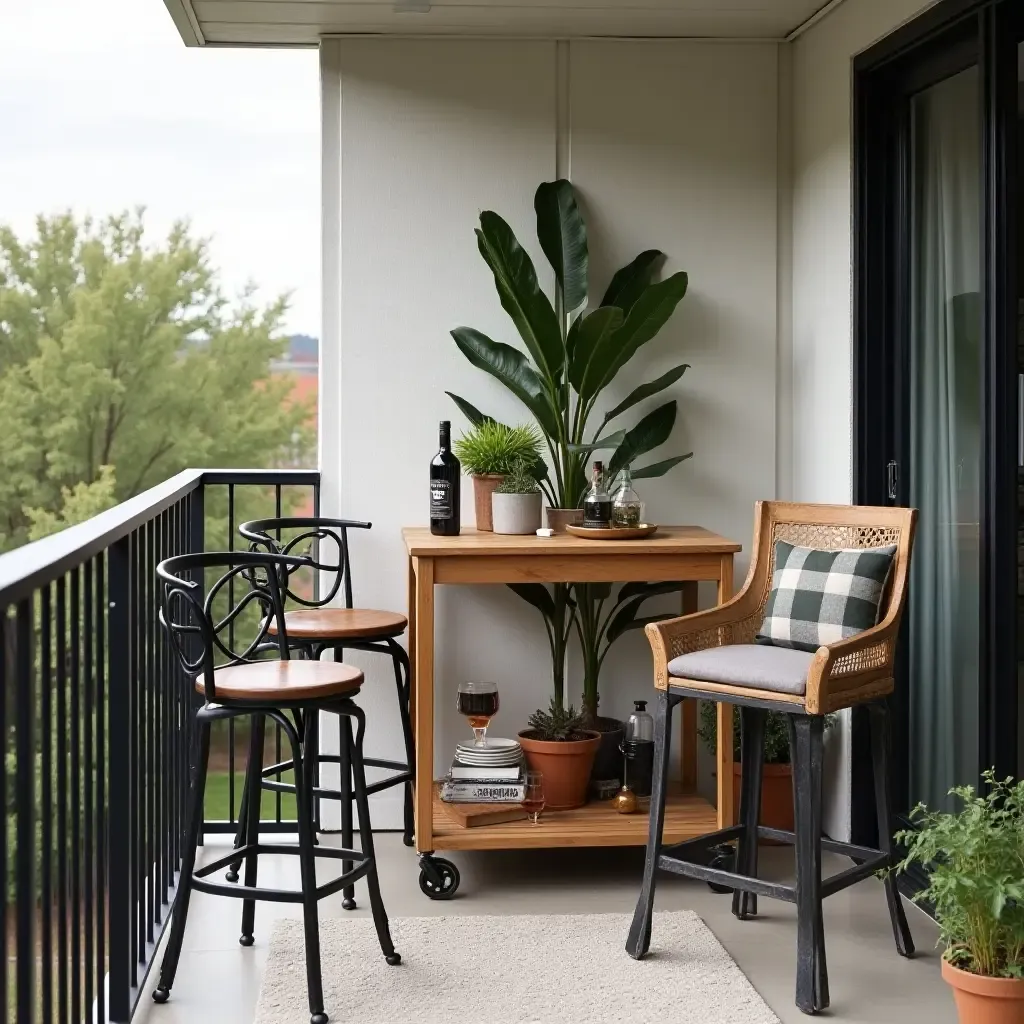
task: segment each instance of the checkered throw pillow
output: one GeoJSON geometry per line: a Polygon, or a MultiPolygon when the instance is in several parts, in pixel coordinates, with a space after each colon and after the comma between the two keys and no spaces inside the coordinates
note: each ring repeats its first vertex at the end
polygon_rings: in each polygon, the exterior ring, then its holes
{"type": "Polygon", "coordinates": [[[810,651],[859,633],[876,624],[879,618],[881,601],[896,549],[896,545],[859,549],[819,550],[778,541],[775,545],[775,565],[763,623],[757,637],[759,643],[810,651]]]}

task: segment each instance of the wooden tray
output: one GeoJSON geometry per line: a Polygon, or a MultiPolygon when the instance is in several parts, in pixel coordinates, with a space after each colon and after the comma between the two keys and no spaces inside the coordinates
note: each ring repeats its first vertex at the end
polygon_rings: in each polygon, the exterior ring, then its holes
{"type": "Polygon", "coordinates": [[[583,538],[599,540],[624,540],[645,538],[654,534],[658,528],[656,524],[645,524],[632,528],[591,528],[569,524],[565,528],[568,533],[583,538]]]}
{"type": "Polygon", "coordinates": [[[469,828],[521,820],[527,818],[527,814],[520,804],[442,803],[442,807],[449,817],[465,828],[469,828]]]}

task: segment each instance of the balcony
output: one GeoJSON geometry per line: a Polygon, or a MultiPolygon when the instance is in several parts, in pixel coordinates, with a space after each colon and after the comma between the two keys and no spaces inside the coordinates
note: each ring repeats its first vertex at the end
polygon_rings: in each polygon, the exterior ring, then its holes
{"type": "MultiPolygon", "coordinates": [[[[157,624],[154,566],[176,552],[234,548],[240,519],[301,506],[319,511],[318,472],[189,470],[89,521],[0,557],[4,699],[0,711],[6,758],[0,763],[7,800],[7,838],[2,855],[8,896],[0,906],[6,970],[1,976],[3,1021],[143,1021],[152,1024],[251,1022],[275,919],[300,914],[298,906],[259,903],[254,948],[238,946],[238,904],[199,894],[193,898],[177,984],[166,1007],[148,999],[150,974],[173,903],[180,853],[189,757],[184,726],[190,700],[157,624]]],[[[642,859],[639,850],[564,850],[466,853],[458,858],[463,875],[462,898],[439,905],[419,892],[415,856],[395,833],[383,833],[378,846],[383,893],[391,919],[437,915],[629,913],[636,898],[642,859]]],[[[934,925],[916,912],[912,922],[922,959],[908,968],[893,952],[884,900],[877,881],[869,880],[827,901],[825,921],[833,970],[833,1014],[850,1022],[891,1022],[907,1006],[938,1024],[955,1018],[939,980],[934,925]]],[[[667,877],[659,887],[659,910],[697,910],[784,1023],[803,1019],[793,1005],[794,914],[791,905],[768,904],[756,928],[732,918],[728,899],[695,882],[667,877]]],[[[235,828],[245,745],[230,726],[215,740],[217,783],[207,790],[204,857],[221,856],[235,828]]],[[[260,883],[295,887],[298,869],[290,857],[261,869],[260,883]]],[[[264,832],[289,832],[289,807],[279,796],[264,802],[264,832]]],[[[764,858],[766,870],[781,877],[790,872],[790,852],[769,848],[764,858]]],[[[321,917],[343,916],[339,894],[320,903],[321,917]]],[[[340,1005],[332,1013],[338,1024],[347,1019],[340,1005]]],[[[363,905],[347,916],[368,914],[363,905]]]]}

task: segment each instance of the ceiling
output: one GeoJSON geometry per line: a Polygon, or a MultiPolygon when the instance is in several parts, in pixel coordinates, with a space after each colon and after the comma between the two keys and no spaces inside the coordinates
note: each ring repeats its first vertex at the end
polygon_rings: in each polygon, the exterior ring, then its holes
{"type": "Polygon", "coordinates": [[[323,34],[469,35],[556,38],[615,36],[620,37],[705,37],[782,39],[822,9],[840,0],[821,0],[442,0],[436,3],[425,0],[163,0],[187,45],[315,45],[323,34]]]}

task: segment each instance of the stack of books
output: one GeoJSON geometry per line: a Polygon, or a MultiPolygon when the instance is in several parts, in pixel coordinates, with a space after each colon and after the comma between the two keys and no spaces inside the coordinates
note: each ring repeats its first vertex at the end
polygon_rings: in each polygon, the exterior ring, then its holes
{"type": "Polygon", "coordinates": [[[519,743],[513,740],[488,737],[482,747],[471,743],[459,744],[450,771],[441,788],[441,800],[450,803],[473,803],[516,804],[523,800],[525,793],[522,750],[519,743]]]}

